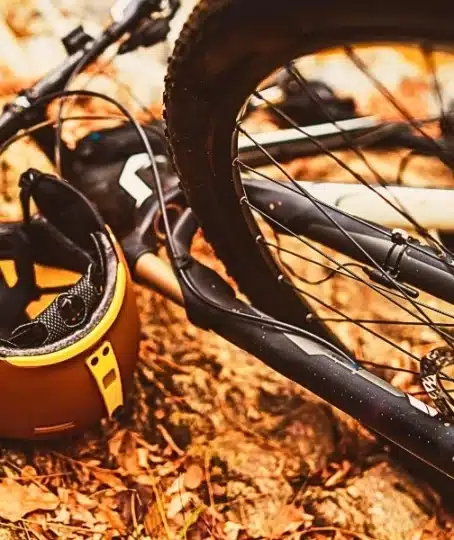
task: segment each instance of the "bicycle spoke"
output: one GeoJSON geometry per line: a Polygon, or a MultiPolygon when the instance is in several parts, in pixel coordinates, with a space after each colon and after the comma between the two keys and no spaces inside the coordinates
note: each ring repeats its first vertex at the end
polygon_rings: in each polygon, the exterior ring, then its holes
{"type": "Polygon", "coordinates": [[[379,334],[358,321],[347,316],[335,307],[331,306],[314,295],[299,287],[297,287],[292,283],[284,278],[281,281],[293,288],[304,295],[319,303],[324,307],[332,311],[338,315],[345,318],[345,321],[352,323],[359,327],[363,330],[373,335],[404,354],[419,363],[420,359],[415,355],[409,351],[403,348],[399,345],[385,337],[379,334]]]}
{"type": "Polygon", "coordinates": [[[362,360],[358,360],[358,363],[361,365],[374,367],[380,369],[385,369],[398,372],[406,373],[414,375],[419,375],[419,371],[400,367],[394,366],[390,366],[381,364],[374,362],[362,360]]]}
{"type": "MultiPolygon", "coordinates": [[[[413,225],[419,234],[435,245],[443,252],[447,254],[446,248],[434,238],[422,227],[416,221],[404,208],[400,208],[389,200],[382,194],[377,191],[374,186],[366,181],[350,167],[347,165],[332,152],[328,150],[326,146],[305,130],[296,124],[292,119],[273,104],[264,98],[270,108],[277,114],[284,119],[288,121],[291,126],[309,138],[323,153],[331,158],[348,172],[363,185],[372,191],[392,208],[401,215],[413,225]]],[[[379,178],[381,187],[387,188],[389,186],[380,175],[379,178]]],[[[401,202],[397,201],[400,207],[401,202]]],[[[343,130],[340,132],[346,134],[343,130]]]]}
{"type": "MultiPolygon", "coordinates": [[[[357,263],[338,263],[337,269],[304,256],[300,254],[282,247],[276,244],[262,240],[262,243],[277,250],[291,255],[297,258],[305,261],[316,266],[321,267],[333,273],[327,278],[330,279],[336,276],[340,276],[360,282],[364,282],[365,286],[370,284],[358,276],[339,271],[341,268],[355,266],[362,269],[363,267],[357,263]]],[[[425,309],[454,320],[454,315],[447,312],[428,305],[418,300],[413,299],[412,302],[425,309]]],[[[374,284],[375,290],[382,292],[384,296],[391,295],[404,300],[406,299],[397,292],[375,285],[374,284]]],[[[409,324],[427,326],[426,322],[411,323],[407,322],[404,324],[409,324]]],[[[305,242],[302,238],[297,237],[309,247],[317,251],[317,248],[305,242]]],[[[450,327],[454,325],[449,323],[443,324],[438,323],[438,326],[443,327],[450,327]]],[[[318,251],[321,255],[325,256],[325,253],[318,251]]],[[[294,270],[292,268],[290,273],[295,274],[294,270]]],[[[277,236],[274,232],[273,230],[273,236],[277,236]]],[[[299,275],[297,279],[302,279],[299,275]]],[[[288,266],[287,262],[282,264],[284,264],[288,266]]],[[[382,323],[387,322],[383,320],[382,323]]]]}
{"type": "Polygon", "coordinates": [[[440,157],[444,154],[446,154],[446,149],[424,131],[413,118],[406,108],[399,104],[392,94],[367,68],[364,62],[360,59],[351,46],[345,46],[344,48],[349,58],[360,70],[365,75],[371,80],[382,95],[387,98],[397,111],[407,120],[409,124],[423,136],[433,147],[433,148],[439,152],[438,157],[440,157]]]}
{"type": "MultiPolygon", "coordinates": [[[[368,282],[344,266],[345,271],[354,279],[359,281],[382,296],[393,304],[406,312],[416,318],[426,326],[437,333],[449,343],[452,343],[454,338],[445,332],[428,317],[423,310],[416,305],[418,309],[427,320],[420,319],[417,315],[385,293],[374,285],[368,282]]],[[[326,253],[319,249],[302,237],[295,234],[281,224],[276,222],[276,224],[285,229],[287,233],[305,245],[309,247],[336,265],[340,264],[326,253]]],[[[275,221],[272,217],[268,216],[262,211],[250,203],[246,199],[245,202],[249,207],[270,221],[275,221]]],[[[349,322],[356,322],[350,318],[349,322]]],[[[414,305],[414,303],[410,298],[410,302],[414,305]]]]}
{"type": "Polygon", "coordinates": [[[357,263],[346,263],[340,264],[335,268],[330,267],[330,266],[311,259],[302,255],[284,248],[279,245],[279,238],[275,234],[276,238],[277,244],[272,244],[271,242],[263,241],[263,244],[273,248],[280,252],[286,253],[305,261],[328,270],[328,275],[317,281],[313,281],[307,280],[301,276],[296,274],[292,268],[280,258],[280,261],[283,266],[287,268],[288,272],[300,280],[311,285],[318,285],[324,283],[336,275],[358,280],[360,279],[340,271],[342,268],[355,266],[361,268],[363,267],[357,263]]]}
{"type": "MultiPolygon", "coordinates": [[[[305,194],[301,193],[301,189],[295,189],[290,186],[298,183],[292,179],[291,185],[285,182],[280,181],[258,170],[251,167],[245,163],[238,157],[233,160],[232,165],[236,165],[240,167],[244,170],[252,173],[259,177],[269,181],[291,192],[301,196],[305,196],[305,194]]],[[[373,222],[366,221],[357,216],[352,215],[339,208],[335,208],[337,213],[347,217],[352,220],[361,225],[368,228],[372,231],[378,231],[382,234],[391,238],[392,234],[373,224],[373,222]]],[[[434,260],[439,260],[439,257],[426,252],[423,253],[434,260]]],[[[319,204],[329,209],[329,205],[318,199],[319,204]]],[[[421,251],[421,248],[414,244],[413,248],[417,251],[421,251]]],[[[329,189],[328,185],[326,189],[329,189]]]]}
{"type": "MultiPolygon", "coordinates": [[[[384,270],[370,255],[367,251],[363,249],[353,237],[337,222],[328,214],[318,200],[314,197],[291,177],[279,163],[259,144],[258,146],[270,159],[276,166],[292,183],[302,194],[306,196],[343,235],[357,248],[378,272],[386,278],[391,280],[393,284],[408,300],[412,301],[403,287],[394,278],[387,275],[384,270]]],[[[415,307],[428,322],[430,327],[442,336],[449,342],[453,343],[451,336],[449,336],[437,329],[433,322],[427,314],[416,305],[415,307]]],[[[238,125],[238,130],[253,141],[254,141],[253,137],[238,125]]]]}
{"type": "MultiPolygon", "coordinates": [[[[257,224],[256,242],[270,253],[277,267],[279,281],[299,295],[309,311],[302,323],[308,329],[326,325],[354,354],[357,363],[389,380],[399,373],[408,374],[409,378],[396,377],[395,384],[411,389],[410,395],[428,395],[419,384],[419,361],[433,348],[440,346],[454,347],[454,314],[447,303],[450,297],[439,292],[433,281],[424,281],[435,269],[448,285],[454,270],[448,210],[442,209],[443,201],[452,195],[454,156],[442,136],[433,134],[448,120],[436,63],[436,50],[430,43],[424,45],[422,94],[416,75],[417,90],[412,95],[412,75],[395,87],[403,94],[394,96],[366,60],[374,62],[377,57],[362,55],[350,45],[341,48],[351,69],[357,69],[375,92],[367,105],[353,106],[357,113],[351,114],[355,88],[352,84],[352,95],[330,89],[323,80],[323,62],[305,65],[297,59],[287,61],[271,82],[253,92],[236,125],[239,152],[232,157],[235,174],[241,204],[257,224]],[[428,91],[438,108],[438,113],[422,104],[428,91]],[[428,186],[433,177],[441,185],[431,192],[428,186]],[[399,238],[395,226],[409,231],[399,238]],[[261,193],[261,182],[270,182],[279,187],[265,186],[261,193]],[[319,74],[311,79],[310,69],[319,74]],[[405,255],[405,266],[399,263],[405,255]],[[415,100],[407,103],[407,95],[415,100]],[[443,233],[441,242],[437,228],[443,233]]],[[[331,58],[326,62],[328,78],[337,73],[331,58]]],[[[454,378],[440,374],[440,381],[454,385],[454,378]]]]}
{"type": "MultiPolygon", "coordinates": [[[[295,81],[299,84],[301,89],[304,90],[326,118],[329,121],[338,128],[345,142],[350,145],[350,149],[357,155],[379,183],[384,187],[388,186],[385,180],[371,164],[365,155],[355,143],[355,141],[346,130],[343,129],[324,105],[322,100],[316,93],[312,91],[307,82],[301,75],[293,62],[286,69],[289,74],[291,74],[295,81]]],[[[395,199],[396,203],[401,206],[402,205],[401,201],[395,199]]],[[[402,209],[405,213],[405,209],[402,206],[402,209]]]]}
{"type": "MultiPolygon", "coordinates": [[[[394,325],[419,326],[427,326],[427,323],[418,321],[410,321],[383,319],[355,319],[355,321],[363,324],[394,325]]],[[[350,322],[345,319],[340,319],[325,317],[318,317],[312,316],[310,319],[316,321],[333,322],[339,323],[350,322]]],[[[438,323],[439,328],[446,327],[454,327],[454,324],[446,323],[438,323]]]]}
{"type": "Polygon", "coordinates": [[[444,102],[441,88],[440,83],[438,78],[437,69],[436,63],[434,57],[434,51],[432,45],[429,43],[420,46],[422,51],[425,63],[431,76],[433,92],[435,96],[439,106],[441,115],[441,119],[443,123],[446,121],[446,115],[444,102]]]}

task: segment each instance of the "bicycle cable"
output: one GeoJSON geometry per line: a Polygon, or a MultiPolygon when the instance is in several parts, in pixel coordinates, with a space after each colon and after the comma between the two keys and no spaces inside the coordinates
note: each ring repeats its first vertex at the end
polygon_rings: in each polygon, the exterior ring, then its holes
{"type": "Polygon", "coordinates": [[[31,107],[43,106],[54,100],[73,96],[97,98],[113,105],[125,116],[135,129],[149,158],[152,171],[152,182],[156,192],[161,212],[166,239],[168,254],[175,272],[189,290],[201,301],[217,311],[237,318],[297,335],[316,342],[342,358],[359,369],[359,365],[355,360],[326,340],[316,335],[288,323],[269,318],[267,315],[263,316],[249,314],[231,310],[213,302],[202,294],[185,275],[184,269],[179,266],[176,246],[173,241],[172,232],[163,194],[157,163],[150,143],[142,126],[126,108],[114,98],[107,96],[95,91],[85,90],[65,90],[54,92],[35,100],[31,107]]]}

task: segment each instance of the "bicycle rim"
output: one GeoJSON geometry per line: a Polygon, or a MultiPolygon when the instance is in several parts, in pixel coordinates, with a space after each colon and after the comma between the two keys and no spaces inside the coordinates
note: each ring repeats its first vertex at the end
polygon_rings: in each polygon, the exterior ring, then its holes
{"type": "MultiPolygon", "coordinates": [[[[450,255],[449,248],[441,241],[438,230],[429,230],[405,210],[405,200],[395,200],[392,193],[384,199],[376,192],[376,186],[388,191],[390,185],[421,185],[445,187],[452,185],[452,170],[439,156],[414,158],[410,151],[380,153],[393,167],[383,167],[376,151],[364,150],[361,142],[348,140],[348,147],[340,153],[336,151],[327,153],[320,145],[318,155],[282,163],[255,145],[266,159],[260,168],[246,164],[235,147],[231,156],[237,201],[250,234],[282,289],[290,290],[310,311],[300,325],[310,329],[327,328],[366,366],[410,393],[425,395],[418,379],[420,359],[427,353],[440,346],[452,347],[451,325],[454,321],[450,305],[423,292],[410,289],[393,276],[385,283],[370,279],[351,257],[336,253],[319,237],[317,242],[287,229],[284,234],[272,230],[273,214],[255,206],[249,198],[243,182],[245,173],[265,182],[284,182],[301,191],[300,196],[309,197],[303,183],[311,181],[356,183],[376,196],[380,203],[393,207],[410,233],[445,257],[450,255]],[[409,165],[414,159],[425,163],[418,176],[409,165]]],[[[362,115],[373,115],[389,121],[407,122],[425,141],[439,136],[440,119],[445,119],[447,104],[441,94],[439,66],[443,64],[448,73],[452,65],[448,46],[439,47],[430,31],[406,31],[407,40],[397,39],[393,24],[378,30],[348,28],[350,48],[343,47],[347,63],[356,68],[374,91],[374,100],[360,96],[356,98],[362,115]],[[382,83],[369,69],[367,56],[373,56],[373,45],[385,50],[401,55],[408,70],[403,79],[394,81],[395,87],[407,86],[406,100],[401,104],[390,100],[389,80],[382,83]],[[424,91],[432,109],[410,110],[421,106],[424,91]],[[408,86],[417,82],[412,93],[408,86]],[[439,106],[437,115],[432,110],[435,105],[439,106]]],[[[294,53],[285,58],[281,50],[282,64],[262,73],[260,79],[254,81],[255,88],[284,65],[302,91],[310,77],[323,76],[323,69],[310,71],[317,64],[322,65],[330,55],[309,60],[307,70],[302,74],[301,52],[326,52],[345,40],[346,30],[329,36],[313,38],[299,47],[288,39],[284,51],[294,53]]],[[[295,129],[304,133],[304,127],[274,101],[256,92],[254,98],[263,102],[255,117],[237,116],[239,135],[254,142],[255,136],[267,129],[295,129]]],[[[348,84],[336,89],[345,98],[352,95],[351,69],[345,77],[348,84]]],[[[366,251],[368,267],[378,272],[383,271],[383,261],[378,261],[366,251]]],[[[246,294],[251,288],[239,271],[233,273],[246,294]]],[[[200,197],[194,196],[193,184],[186,186],[190,198],[195,199],[195,207],[200,209],[200,197]]],[[[214,226],[208,226],[209,237],[215,245],[219,244],[214,226]]],[[[337,126],[339,122],[322,111],[326,123],[337,126]]],[[[347,241],[355,242],[341,228],[337,228],[347,241]]],[[[184,168],[184,160],[177,153],[177,165],[184,168]]],[[[211,161],[219,159],[214,144],[211,161]]],[[[250,76],[250,84],[259,70],[250,76]]],[[[207,222],[201,209],[202,223],[207,222]]],[[[321,209],[314,196],[313,204],[321,209]]],[[[243,104],[249,101],[244,95],[243,104]]]]}

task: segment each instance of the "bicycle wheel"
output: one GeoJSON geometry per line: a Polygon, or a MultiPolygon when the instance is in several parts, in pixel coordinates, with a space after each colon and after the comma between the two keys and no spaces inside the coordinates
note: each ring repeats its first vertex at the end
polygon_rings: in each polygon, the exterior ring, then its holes
{"type": "MultiPolygon", "coordinates": [[[[452,196],[451,115],[438,78],[439,64],[454,72],[450,51],[454,36],[446,19],[448,1],[438,0],[432,5],[385,1],[376,6],[350,1],[309,4],[295,0],[285,0],[278,4],[265,0],[222,0],[206,2],[202,0],[183,30],[168,69],[165,98],[167,130],[174,161],[184,189],[210,243],[253,305],[281,320],[304,327],[346,349],[385,378],[423,394],[414,376],[420,372],[416,364],[428,353],[453,348],[451,297],[432,285],[442,283],[447,292],[452,290],[452,255],[426,212],[414,216],[414,191],[405,190],[411,186],[438,186],[431,209],[442,217],[441,204],[452,196]],[[276,74],[286,72],[321,110],[323,100],[307,87],[310,73],[323,74],[323,59],[340,53],[362,76],[354,80],[351,69],[341,78],[340,91],[352,93],[359,88],[374,89],[373,97],[356,96],[361,121],[382,118],[357,137],[355,130],[346,132],[332,113],[322,112],[347,145],[332,152],[314,129],[308,131],[263,91],[276,74]],[[320,201],[321,191],[310,193],[316,179],[327,185],[355,183],[384,207],[393,208],[383,228],[366,222],[370,214],[375,221],[371,200],[336,214],[320,201]],[[282,163],[251,130],[260,122],[279,134],[286,127],[308,137],[316,151],[305,153],[303,160],[282,163]],[[384,82],[370,69],[367,50],[401,51],[407,62],[403,78],[384,82]],[[291,188],[300,201],[288,219],[275,206],[291,207],[291,202],[282,203],[283,191],[259,206],[251,196],[264,192],[266,183],[291,188]],[[393,135],[406,124],[408,128],[399,140],[403,149],[364,148],[367,137],[374,139],[387,129],[393,135]],[[252,165],[243,160],[238,145],[254,146],[262,158],[252,165]],[[404,173],[415,155],[426,164],[407,181],[404,173]],[[250,113],[251,96],[265,105],[256,114],[267,114],[266,121],[250,113]],[[377,153],[395,165],[392,174],[378,165],[377,153]],[[413,232],[411,238],[388,227],[396,224],[413,232]],[[398,100],[389,89],[390,85],[401,90],[398,100]],[[426,255],[430,260],[425,271],[419,264],[426,255]],[[425,274],[428,267],[440,269],[441,274],[425,274]],[[352,223],[349,216],[356,211],[358,215],[352,223]],[[433,115],[433,106],[438,104],[438,114],[433,115]],[[326,163],[332,159],[337,169],[326,163]],[[411,212],[404,205],[410,200],[411,212]],[[424,70],[426,79],[418,78],[424,70]]],[[[387,74],[395,66],[387,55],[387,74]]],[[[339,70],[324,71],[336,79],[339,70]]],[[[450,229],[449,212],[443,225],[450,229]]]]}

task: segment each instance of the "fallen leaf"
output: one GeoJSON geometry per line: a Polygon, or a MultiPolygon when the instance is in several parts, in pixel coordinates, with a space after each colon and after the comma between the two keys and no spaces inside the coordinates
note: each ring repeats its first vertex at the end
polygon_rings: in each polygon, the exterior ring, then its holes
{"type": "Polygon", "coordinates": [[[126,431],[126,429],[122,429],[117,432],[113,435],[109,441],[108,445],[110,454],[115,457],[119,455],[121,447],[123,443],[126,431]]]}
{"type": "Polygon", "coordinates": [[[148,449],[144,448],[139,448],[138,447],[137,452],[138,463],[141,468],[146,469],[148,468],[148,457],[149,453],[148,449]]]}
{"type": "Polygon", "coordinates": [[[0,517],[11,522],[17,522],[29,513],[38,510],[54,510],[59,506],[60,502],[57,496],[50,492],[46,492],[34,484],[24,486],[10,479],[4,479],[0,484],[0,517]]]}
{"type": "Polygon", "coordinates": [[[394,386],[406,391],[415,379],[415,377],[413,373],[401,372],[399,372],[392,378],[391,383],[394,386]]]}
{"type": "Polygon", "coordinates": [[[159,452],[159,445],[157,444],[152,445],[146,441],[136,433],[131,433],[131,435],[135,440],[138,445],[138,446],[146,448],[150,452],[159,452]]]}
{"type": "MultiPolygon", "coordinates": [[[[53,524],[48,524],[45,529],[49,531],[58,538],[68,538],[68,529],[66,526],[52,523],[53,524]]],[[[74,539],[74,536],[70,536],[69,538],[74,539]]]]}
{"type": "Polygon", "coordinates": [[[179,475],[174,481],[171,485],[166,491],[167,496],[168,495],[172,495],[176,493],[180,493],[185,490],[184,489],[183,481],[183,475],[179,475]]]}
{"type": "Polygon", "coordinates": [[[224,531],[226,538],[226,540],[237,540],[239,533],[243,530],[243,526],[237,523],[231,521],[227,521],[224,526],[224,531]]]}
{"type": "Polygon", "coordinates": [[[185,473],[184,478],[184,483],[187,488],[193,490],[198,488],[204,479],[204,473],[202,469],[199,465],[194,464],[189,467],[185,473]]]}
{"type": "Polygon", "coordinates": [[[71,509],[71,521],[78,522],[82,524],[86,527],[87,526],[91,527],[95,525],[96,521],[93,515],[86,509],[81,506],[71,509]]]}
{"type": "Polygon", "coordinates": [[[282,509],[273,521],[272,526],[273,537],[280,537],[289,532],[294,532],[304,523],[303,512],[299,509],[292,505],[287,505],[282,509]]]}
{"type": "Polygon", "coordinates": [[[97,521],[104,522],[108,524],[111,529],[118,531],[118,533],[122,535],[126,533],[126,528],[118,513],[104,505],[98,512],[97,510],[96,517],[97,521]]]}
{"type": "Polygon", "coordinates": [[[140,475],[134,479],[137,484],[148,486],[154,486],[156,485],[160,482],[153,477],[154,476],[148,475],[140,475]]]}
{"type": "Polygon", "coordinates": [[[79,492],[75,492],[74,494],[77,504],[88,510],[92,509],[96,507],[98,503],[86,495],[79,492]]]}
{"type": "Polygon", "coordinates": [[[421,529],[419,530],[414,532],[410,540],[422,540],[425,531],[423,530],[425,529],[421,529]]]}
{"type": "Polygon", "coordinates": [[[144,520],[144,524],[147,534],[152,538],[158,538],[157,533],[161,532],[162,526],[162,519],[157,503],[150,505],[144,520]]]}
{"type": "Polygon", "coordinates": [[[162,463],[165,461],[162,457],[158,456],[155,456],[151,455],[150,454],[149,459],[152,463],[162,463]]]}
{"type": "Polygon", "coordinates": [[[21,476],[24,478],[33,477],[37,475],[37,472],[35,468],[29,465],[27,465],[23,467],[21,471],[21,476]]]}
{"type": "Polygon", "coordinates": [[[223,476],[224,472],[223,471],[220,467],[216,466],[214,466],[211,470],[211,477],[218,476],[223,476]]]}
{"type": "Polygon", "coordinates": [[[136,484],[134,488],[137,494],[138,499],[141,506],[144,507],[144,513],[147,507],[156,500],[156,496],[155,491],[152,487],[144,485],[136,484]]]}
{"type": "Polygon", "coordinates": [[[343,462],[342,467],[338,470],[326,480],[324,485],[327,487],[332,487],[339,483],[340,482],[345,479],[351,468],[351,464],[348,463],[346,466],[343,462]]]}
{"type": "Polygon", "coordinates": [[[139,462],[138,452],[136,440],[129,435],[129,433],[126,433],[124,439],[123,446],[122,444],[121,450],[117,457],[118,465],[123,469],[131,476],[136,476],[142,472],[139,462]]]}
{"type": "Polygon", "coordinates": [[[421,540],[426,537],[429,538],[435,537],[435,534],[429,534],[431,533],[435,533],[437,526],[437,517],[432,517],[426,523],[414,530],[412,536],[411,534],[410,540],[421,540]]]}
{"type": "Polygon", "coordinates": [[[167,515],[169,519],[176,517],[180,512],[188,506],[192,499],[192,494],[188,492],[185,492],[180,494],[176,494],[172,499],[167,507],[167,515]]]}
{"type": "Polygon", "coordinates": [[[18,478],[18,474],[9,467],[5,465],[4,467],[3,465],[3,471],[8,478],[16,479],[18,478]]]}
{"type": "Polygon", "coordinates": [[[69,524],[71,518],[71,514],[67,506],[66,505],[62,505],[56,512],[54,518],[53,516],[53,521],[57,523],[69,524]]]}
{"type": "Polygon", "coordinates": [[[100,465],[101,461],[96,459],[90,459],[92,460],[88,460],[85,462],[83,464],[90,468],[97,467],[100,465]]]}
{"type": "Polygon", "coordinates": [[[117,490],[126,490],[126,487],[120,478],[116,476],[114,471],[107,469],[96,468],[91,471],[93,475],[101,483],[117,490]]]}
{"type": "Polygon", "coordinates": [[[223,486],[218,485],[220,484],[213,484],[212,487],[213,494],[217,497],[221,497],[225,495],[226,493],[226,488],[223,486]]]}

